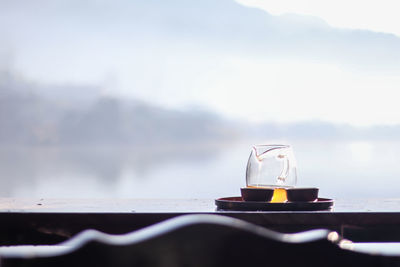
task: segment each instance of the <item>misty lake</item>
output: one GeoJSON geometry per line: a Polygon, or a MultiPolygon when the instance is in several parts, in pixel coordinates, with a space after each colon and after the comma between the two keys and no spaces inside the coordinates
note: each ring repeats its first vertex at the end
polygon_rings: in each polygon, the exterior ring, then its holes
{"type": "MultiPolygon", "coordinates": [[[[245,185],[245,168],[252,144],[249,140],[226,144],[215,144],[191,146],[149,147],[0,147],[0,174],[1,178],[0,197],[50,198],[213,198],[240,195],[239,188],[245,185]]],[[[320,188],[320,196],[334,198],[394,198],[399,196],[400,152],[400,142],[366,141],[301,141],[291,142],[298,162],[298,186],[315,186],[320,188]]]]}

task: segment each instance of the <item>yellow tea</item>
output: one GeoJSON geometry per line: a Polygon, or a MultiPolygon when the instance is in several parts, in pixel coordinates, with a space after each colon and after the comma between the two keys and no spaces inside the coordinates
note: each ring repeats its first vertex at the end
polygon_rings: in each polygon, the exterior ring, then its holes
{"type": "Polygon", "coordinates": [[[283,188],[276,188],[275,187],[273,196],[271,200],[271,203],[277,203],[286,202],[287,200],[287,194],[285,189],[283,188]]]}

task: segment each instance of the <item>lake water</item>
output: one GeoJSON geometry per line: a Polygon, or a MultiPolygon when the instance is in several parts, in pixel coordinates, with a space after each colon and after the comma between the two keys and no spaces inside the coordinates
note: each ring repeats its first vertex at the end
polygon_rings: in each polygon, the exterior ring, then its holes
{"type": "MultiPolygon", "coordinates": [[[[252,143],[248,141],[219,145],[180,146],[140,148],[134,147],[0,147],[0,197],[56,198],[213,198],[239,195],[239,188],[245,186],[245,170],[252,143]]],[[[320,188],[320,196],[334,198],[373,198],[378,197],[395,198],[400,196],[400,142],[366,141],[296,141],[292,143],[298,164],[298,186],[315,186],[320,188]]]]}

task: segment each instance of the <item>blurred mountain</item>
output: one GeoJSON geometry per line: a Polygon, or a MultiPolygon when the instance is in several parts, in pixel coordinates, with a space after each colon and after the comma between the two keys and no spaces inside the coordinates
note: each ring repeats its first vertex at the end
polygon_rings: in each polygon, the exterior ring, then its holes
{"type": "Polygon", "coordinates": [[[204,110],[190,110],[184,111],[170,110],[139,101],[131,100],[125,100],[109,97],[87,94],[85,105],[77,105],[80,93],[87,89],[90,93],[95,87],[64,85],[67,91],[75,92],[79,95],[66,94],[56,101],[42,92],[43,88],[52,86],[33,83],[17,77],[10,72],[4,71],[0,73],[0,144],[5,145],[141,145],[149,144],[164,145],[193,144],[227,142],[242,139],[258,137],[263,140],[274,139],[332,140],[343,139],[348,140],[373,139],[394,140],[400,137],[400,125],[389,126],[357,127],[316,121],[291,123],[264,123],[258,124],[246,122],[227,120],[214,113],[204,110]]]}
{"type": "Polygon", "coordinates": [[[65,86],[65,92],[76,92],[78,95],[66,94],[57,101],[42,92],[43,88],[48,86],[27,82],[9,72],[1,72],[0,77],[0,144],[11,144],[38,145],[42,144],[59,145],[65,144],[74,145],[100,145],[159,144],[176,144],[212,142],[224,140],[228,141],[237,137],[234,128],[214,114],[199,110],[184,112],[173,110],[169,110],[133,100],[125,101],[111,97],[93,96],[93,98],[86,97],[86,105],[79,105],[83,100],[79,98],[87,89],[90,93],[94,87],[74,86],[65,86]]]}
{"type": "Polygon", "coordinates": [[[246,136],[250,136],[262,138],[265,140],[271,139],[280,140],[284,139],[289,140],[342,140],[346,141],[357,140],[371,140],[394,141],[400,139],[400,125],[386,125],[364,126],[355,126],[347,124],[337,124],[320,121],[304,121],[306,122],[283,123],[272,123],[272,122],[253,125],[248,125],[243,128],[246,136]]]}
{"type": "Polygon", "coordinates": [[[165,1],[151,0],[147,1],[131,0],[107,1],[109,0],[64,1],[38,0],[40,1],[18,0],[20,1],[0,1],[0,36],[15,48],[16,54],[31,59],[39,59],[36,63],[48,68],[56,67],[60,70],[66,69],[61,63],[69,62],[71,56],[77,59],[76,63],[86,64],[78,57],[90,57],[93,65],[101,64],[123,54],[126,56],[139,55],[144,51],[153,50],[156,54],[164,52],[170,47],[180,47],[182,51],[191,47],[187,44],[197,46],[195,50],[212,51],[224,54],[249,55],[264,58],[298,58],[323,62],[332,62],[364,68],[378,70],[385,68],[396,70],[400,64],[400,39],[394,35],[364,30],[350,30],[331,27],[321,19],[315,17],[292,14],[285,14],[281,16],[273,16],[262,10],[243,6],[233,0],[221,0],[187,1],[179,0],[165,1]],[[90,55],[97,52],[97,58],[90,55]],[[52,63],[48,59],[58,60],[52,63]]]}
{"type": "MultiPolygon", "coordinates": [[[[164,143],[204,142],[230,140],[238,137],[257,136],[268,138],[302,138],[306,139],[323,138],[398,138],[399,126],[387,126],[363,128],[319,122],[304,122],[288,124],[267,123],[260,125],[237,122],[229,122],[208,111],[181,111],[169,109],[162,106],[164,102],[173,106],[195,102],[199,97],[217,106],[222,99],[229,101],[232,90],[229,86],[212,87],[206,82],[225,72],[218,72],[219,65],[223,63],[229,65],[229,59],[237,57],[263,62],[287,59],[294,62],[298,59],[321,62],[325,64],[334,63],[359,69],[373,69],[377,72],[388,69],[397,73],[400,68],[400,39],[394,35],[363,30],[353,30],[333,28],[318,18],[293,14],[273,16],[260,9],[246,7],[232,0],[172,1],[107,0],[65,1],[40,0],[36,1],[20,0],[16,1],[0,1],[0,144],[134,144],[147,142],[164,143]],[[116,79],[130,95],[148,101],[126,100],[117,97],[113,90],[104,95],[101,80],[109,73],[116,73],[116,79]],[[8,70],[6,61],[11,62],[20,73],[38,82],[30,82],[8,70]],[[13,58],[1,57],[2,53],[9,55],[11,50],[13,58]],[[214,93],[222,97],[213,99],[214,93]]],[[[273,89],[266,79],[262,87],[274,93],[273,89]]],[[[232,74],[228,68],[226,75],[228,81],[232,74]]],[[[255,96],[263,95],[259,92],[253,92],[255,96]]]]}

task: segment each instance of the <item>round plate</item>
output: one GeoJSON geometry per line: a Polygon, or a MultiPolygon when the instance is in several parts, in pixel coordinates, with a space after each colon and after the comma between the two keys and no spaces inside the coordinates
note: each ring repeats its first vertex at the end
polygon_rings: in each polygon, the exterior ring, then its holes
{"type": "Polygon", "coordinates": [[[333,207],[334,201],[331,199],[323,198],[319,198],[315,201],[311,202],[292,202],[278,203],[247,201],[243,201],[242,197],[226,197],[214,200],[218,210],[244,211],[312,211],[329,210],[333,207]]]}

